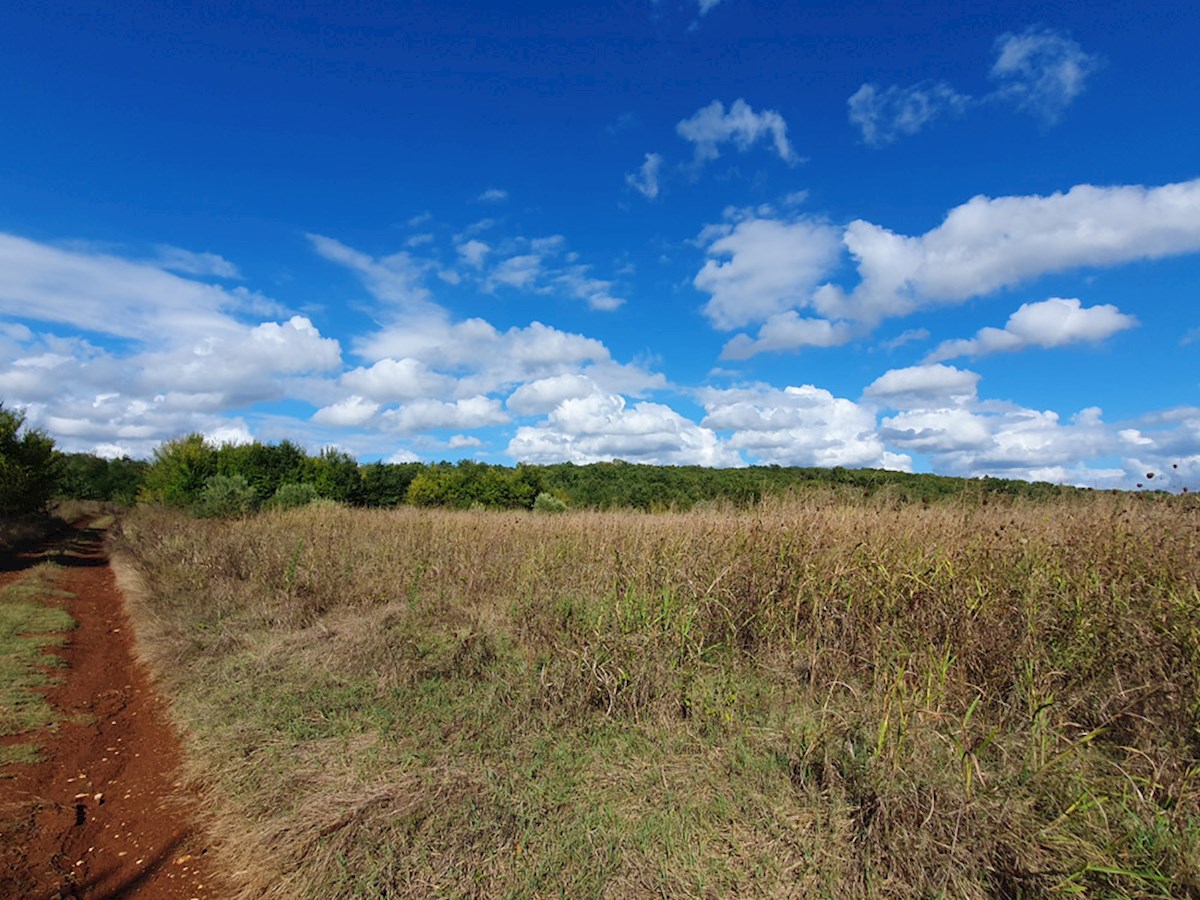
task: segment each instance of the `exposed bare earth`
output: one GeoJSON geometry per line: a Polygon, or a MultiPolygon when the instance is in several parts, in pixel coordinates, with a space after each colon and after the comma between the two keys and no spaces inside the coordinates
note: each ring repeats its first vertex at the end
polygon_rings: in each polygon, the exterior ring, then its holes
{"type": "Polygon", "coordinates": [[[59,653],[66,663],[63,683],[47,690],[47,698],[63,720],[51,730],[4,740],[8,743],[34,740],[43,750],[43,760],[36,764],[7,766],[0,774],[0,896],[30,898],[196,898],[221,896],[223,891],[213,883],[205,835],[191,823],[191,799],[179,783],[180,747],[144,669],[134,661],[131,629],[103,547],[101,531],[77,527],[40,551],[0,559],[0,586],[16,578],[21,570],[49,558],[67,568],[59,586],[74,596],[59,600],[78,624],[59,653]]]}

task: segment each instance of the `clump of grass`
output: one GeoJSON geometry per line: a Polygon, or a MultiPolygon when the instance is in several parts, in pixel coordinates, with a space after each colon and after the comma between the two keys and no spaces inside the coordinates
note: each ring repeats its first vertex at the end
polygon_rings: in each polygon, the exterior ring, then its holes
{"type": "MultiPolygon", "coordinates": [[[[24,735],[54,723],[58,718],[39,689],[58,682],[48,670],[62,664],[60,658],[47,652],[47,648],[61,645],[64,641],[62,633],[74,627],[74,622],[63,609],[45,604],[47,600],[64,595],[55,587],[62,571],[57,565],[44,563],[29,570],[18,579],[0,590],[0,736],[24,735]]],[[[36,745],[27,741],[0,747],[0,764],[35,761],[38,753],[36,745]]]]}
{"type": "Polygon", "coordinates": [[[213,815],[244,878],[244,896],[643,895],[1036,896],[1064,892],[1151,896],[1200,895],[1200,507],[1189,498],[1083,497],[1046,504],[996,502],[925,507],[816,494],[749,510],[657,515],[582,512],[563,517],[498,512],[358,511],[329,506],[270,512],[246,521],[199,522],[147,507],[125,520],[122,545],[144,580],[133,607],[141,638],[174,701],[198,775],[213,788],[213,815]]]}

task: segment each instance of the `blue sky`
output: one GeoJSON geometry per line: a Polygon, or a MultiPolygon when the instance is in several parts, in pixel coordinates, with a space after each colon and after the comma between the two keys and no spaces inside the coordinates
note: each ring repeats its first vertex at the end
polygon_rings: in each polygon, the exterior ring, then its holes
{"type": "Polygon", "coordinates": [[[868,466],[1131,487],[1153,470],[1163,485],[1200,487],[1200,312],[1200,130],[1196,114],[1195,4],[944,4],[763,4],[740,0],[642,0],[615,4],[233,4],[9,5],[0,26],[0,395],[69,450],[147,456],[160,441],[197,430],[219,441],[292,439],[312,449],[335,445],[364,460],[628,461],[729,466],[759,463],[868,466]]]}

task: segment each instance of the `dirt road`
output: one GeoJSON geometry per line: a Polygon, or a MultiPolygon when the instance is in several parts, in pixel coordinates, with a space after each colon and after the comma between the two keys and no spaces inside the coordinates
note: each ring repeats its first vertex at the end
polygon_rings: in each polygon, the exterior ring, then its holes
{"type": "Polygon", "coordinates": [[[145,670],[133,660],[131,629],[98,530],[78,526],[39,552],[0,559],[0,585],[16,578],[20,571],[48,558],[66,568],[60,586],[75,596],[59,600],[78,624],[59,653],[65,659],[64,683],[48,690],[47,697],[62,719],[54,732],[48,729],[32,737],[44,751],[41,763],[10,766],[0,773],[0,897],[170,900],[220,897],[225,893],[211,876],[212,863],[203,834],[190,823],[195,801],[179,786],[179,745],[145,670]]]}

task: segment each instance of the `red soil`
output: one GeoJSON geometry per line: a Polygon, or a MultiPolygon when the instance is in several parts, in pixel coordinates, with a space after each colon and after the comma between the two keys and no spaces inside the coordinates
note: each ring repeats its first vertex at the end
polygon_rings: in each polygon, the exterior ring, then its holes
{"type": "Polygon", "coordinates": [[[195,800],[180,786],[180,745],[143,667],[134,660],[131,628],[103,547],[102,533],[79,527],[40,552],[0,559],[0,585],[17,577],[20,570],[48,558],[67,568],[59,586],[75,596],[58,600],[78,624],[59,653],[65,661],[64,683],[45,692],[62,721],[53,729],[2,740],[6,743],[34,741],[43,750],[43,761],[30,765],[12,765],[0,770],[0,898],[164,898],[215,898],[227,893],[216,881],[205,835],[190,822],[195,800]]]}

